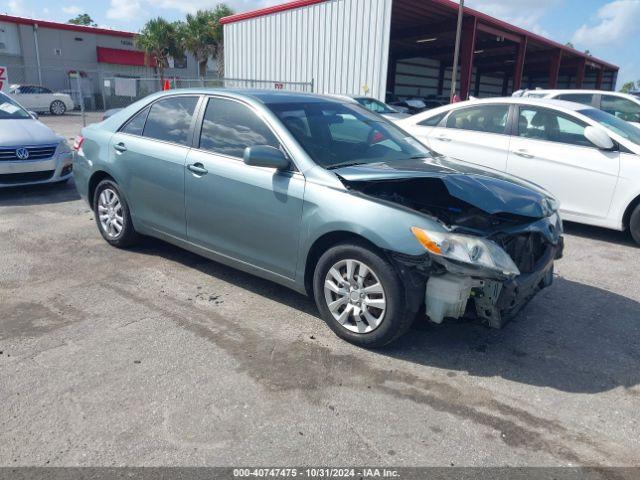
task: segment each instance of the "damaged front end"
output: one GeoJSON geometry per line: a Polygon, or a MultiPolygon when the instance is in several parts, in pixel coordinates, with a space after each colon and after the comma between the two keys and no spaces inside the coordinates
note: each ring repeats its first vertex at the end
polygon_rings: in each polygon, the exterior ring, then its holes
{"type": "Polygon", "coordinates": [[[422,213],[432,221],[434,228],[410,226],[412,233],[425,250],[425,254],[417,257],[390,252],[407,288],[407,303],[416,303],[416,311],[423,305],[430,320],[439,323],[448,318],[475,317],[498,329],[520,311],[537,292],[552,284],[555,259],[561,258],[563,250],[562,225],[552,198],[542,192],[497,176],[461,173],[443,168],[427,171],[410,170],[406,176],[400,175],[396,166],[390,176],[388,166],[382,165],[380,171],[374,173],[375,167],[367,166],[367,172],[351,170],[338,173],[346,187],[353,193],[422,213]]]}

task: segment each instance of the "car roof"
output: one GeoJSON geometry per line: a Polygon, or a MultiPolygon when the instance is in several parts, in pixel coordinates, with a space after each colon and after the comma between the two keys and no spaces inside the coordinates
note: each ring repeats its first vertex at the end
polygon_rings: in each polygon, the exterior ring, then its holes
{"type": "MultiPolygon", "coordinates": [[[[593,109],[593,107],[586,105],[569,101],[544,98],[518,97],[495,97],[491,98],[470,100],[453,104],[449,104],[438,108],[440,109],[449,108],[459,108],[463,106],[471,106],[479,104],[503,103],[510,104],[520,104],[540,106],[542,107],[551,105],[565,110],[576,111],[588,109],[593,109]]],[[[432,111],[439,110],[437,109],[433,109],[432,111]]]]}
{"type": "Polygon", "coordinates": [[[626,97],[633,96],[623,92],[610,91],[591,89],[536,89],[534,90],[528,90],[524,92],[524,95],[531,94],[543,94],[547,95],[566,94],[602,94],[618,96],[622,97],[626,97]]]}

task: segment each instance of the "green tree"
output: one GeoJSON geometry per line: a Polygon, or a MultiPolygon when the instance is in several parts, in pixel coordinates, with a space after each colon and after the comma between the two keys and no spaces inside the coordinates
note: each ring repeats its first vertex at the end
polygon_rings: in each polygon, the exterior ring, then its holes
{"type": "Polygon", "coordinates": [[[628,93],[635,90],[640,90],[640,79],[636,82],[631,81],[624,83],[620,89],[620,92],[624,93],[628,93]]]}
{"type": "Polygon", "coordinates": [[[176,23],[169,22],[159,16],[148,21],[136,37],[135,42],[137,47],[145,52],[145,60],[148,65],[155,61],[156,65],[156,70],[160,78],[161,82],[164,82],[164,73],[169,64],[169,57],[177,58],[184,56],[184,50],[181,44],[179,33],[180,26],[176,23]]]}
{"type": "Polygon", "coordinates": [[[185,22],[180,24],[180,42],[183,49],[193,54],[197,61],[199,66],[199,73],[200,77],[205,77],[208,60],[213,57],[217,62],[218,77],[224,77],[224,54],[223,29],[219,19],[233,14],[232,10],[224,4],[219,4],[214,9],[206,10],[199,10],[194,14],[187,14],[185,22]]]}
{"type": "Polygon", "coordinates": [[[567,42],[565,45],[565,46],[570,48],[575,49],[575,47],[573,43],[571,42],[567,42]]]}
{"type": "Polygon", "coordinates": [[[86,26],[91,26],[96,27],[97,25],[89,14],[85,13],[82,13],[71,19],[66,23],[70,24],[86,26]]]}

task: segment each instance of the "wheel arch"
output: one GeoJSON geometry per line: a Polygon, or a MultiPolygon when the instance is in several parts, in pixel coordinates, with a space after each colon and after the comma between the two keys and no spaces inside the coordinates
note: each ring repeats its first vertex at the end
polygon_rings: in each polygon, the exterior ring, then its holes
{"type": "Polygon", "coordinates": [[[318,262],[323,253],[334,246],[345,243],[352,243],[369,248],[380,254],[385,255],[383,250],[376,246],[373,242],[362,235],[352,232],[344,230],[338,230],[323,234],[315,240],[309,249],[305,260],[304,277],[304,286],[308,295],[313,296],[313,276],[318,262]]]}
{"type": "Polygon", "coordinates": [[[117,183],[113,176],[102,170],[97,170],[99,171],[94,172],[90,178],[88,185],[87,199],[88,199],[92,209],[95,207],[94,202],[94,197],[95,191],[99,183],[104,180],[107,179],[111,180],[117,183]]]}
{"type": "Polygon", "coordinates": [[[630,224],[631,216],[636,207],[640,204],[640,193],[630,202],[625,211],[623,215],[622,221],[622,225],[624,230],[628,230],[630,228],[630,224]]]}

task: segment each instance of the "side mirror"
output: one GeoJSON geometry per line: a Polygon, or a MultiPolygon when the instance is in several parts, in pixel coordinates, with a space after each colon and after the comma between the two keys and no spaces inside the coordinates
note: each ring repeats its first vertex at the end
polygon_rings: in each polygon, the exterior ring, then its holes
{"type": "Polygon", "coordinates": [[[247,147],[244,152],[243,157],[244,163],[248,165],[261,167],[274,168],[278,170],[284,170],[290,167],[290,162],[282,151],[274,147],[265,145],[263,146],[259,146],[247,147]]]}
{"type": "Polygon", "coordinates": [[[604,130],[600,128],[592,126],[589,126],[585,128],[584,136],[593,144],[600,149],[605,150],[612,150],[614,147],[614,142],[604,130]]]}
{"type": "Polygon", "coordinates": [[[37,113],[33,111],[28,111],[29,115],[34,119],[39,119],[39,117],[37,113]]]}

